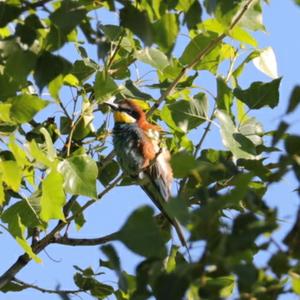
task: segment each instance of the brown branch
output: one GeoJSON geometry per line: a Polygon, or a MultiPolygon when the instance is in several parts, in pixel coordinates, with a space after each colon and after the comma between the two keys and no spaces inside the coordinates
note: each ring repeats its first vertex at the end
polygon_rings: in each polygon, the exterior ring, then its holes
{"type": "Polygon", "coordinates": [[[19,279],[15,278],[11,281],[18,284],[25,288],[29,288],[34,289],[43,293],[56,294],[60,295],[67,294],[77,294],[83,292],[85,292],[86,291],[81,289],[75,290],[55,290],[43,288],[33,284],[27,283],[19,279]]]}
{"type": "Polygon", "coordinates": [[[70,238],[65,236],[57,237],[52,243],[64,245],[75,246],[92,246],[99,245],[116,240],[116,234],[119,232],[116,232],[102,237],[96,238],[92,238],[88,239],[84,238],[70,238]]]}
{"type": "MultiPolygon", "coordinates": [[[[187,66],[183,67],[175,79],[166,90],[159,98],[156,102],[147,113],[148,116],[152,115],[154,112],[160,105],[172,92],[184,76],[186,74],[187,70],[192,68],[197,64],[208,54],[228,35],[225,33],[223,33],[209,43],[204,49],[199,52],[192,62],[190,62],[187,66]]],[[[228,30],[229,31],[233,29],[241,19],[251,4],[254,0],[249,0],[244,6],[240,12],[229,27],[228,30]]]]}

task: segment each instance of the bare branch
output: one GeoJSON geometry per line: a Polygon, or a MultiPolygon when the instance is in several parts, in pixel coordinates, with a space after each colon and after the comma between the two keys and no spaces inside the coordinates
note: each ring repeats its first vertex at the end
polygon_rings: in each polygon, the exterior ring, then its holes
{"type": "Polygon", "coordinates": [[[55,239],[52,243],[65,245],[74,246],[92,246],[104,244],[108,242],[110,242],[116,239],[116,236],[117,232],[101,237],[97,238],[92,238],[88,239],[84,238],[70,238],[66,236],[62,236],[55,239]]]}
{"type": "Polygon", "coordinates": [[[77,294],[83,292],[85,292],[86,291],[81,289],[73,290],[55,290],[44,288],[38,286],[33,284],[27,283],[19,279],[15,278],[11,281],[18,284],[25,288],[29,288],[34,289],[43,293],[56,294],[60,295],[67,294],[77,294]]]}

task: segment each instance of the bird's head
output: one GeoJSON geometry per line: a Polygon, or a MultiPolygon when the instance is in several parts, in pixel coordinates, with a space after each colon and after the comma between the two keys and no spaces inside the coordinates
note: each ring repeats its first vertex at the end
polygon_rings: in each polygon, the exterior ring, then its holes
{"type": "Polygon", "coordinates": [[[145,117],[145,114],[140,106],[133,100],[128,100],[128,99],[117,102],[116,103],[115,99],[111,99],[107,101],[106,100],[105,104],[109,105],[112,109],[114,112],[114,116],[115,122],[122,123],[135,123],[139,121],[140,119],[145,117]]]}

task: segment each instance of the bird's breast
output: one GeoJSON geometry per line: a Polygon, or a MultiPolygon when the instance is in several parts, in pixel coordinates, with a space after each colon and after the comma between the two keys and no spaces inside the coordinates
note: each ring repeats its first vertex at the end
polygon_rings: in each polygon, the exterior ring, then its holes
{"type": "Polygon", "coordinates": [[[117,158],[123,170],[129,174],[133,176],[137,176],[142,167],[144,163],[144,159],[140,150],[140,145],[142,142],[142,133],[136,124],[116,123],[113,132],[113,142],[117,158]]]}

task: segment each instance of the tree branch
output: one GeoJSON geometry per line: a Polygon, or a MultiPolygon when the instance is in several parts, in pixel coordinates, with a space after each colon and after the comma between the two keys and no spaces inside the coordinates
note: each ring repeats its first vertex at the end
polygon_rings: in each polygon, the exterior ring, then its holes
{"type": "Polygon", "coordinates": [[[24,7],[23,5],[23,11],[25,11],[29,9],[36,9],[36,8],[45,6],[47,3],[51,1],[52,0],[41,0],[34,3],[31,3],[27,1],[24,1],[23,3],[24,7]]]}
{"type": "Polygon", "coordinates": [[[65,236],[57,237],[52,243],[64,245],[73,246],[92,246],[99,245],[116,240],[116,234],[119,232],[116,232],[102,237],[96,238],[92,238],[88,239],[84,238],[70,238],[65,236]]]}

